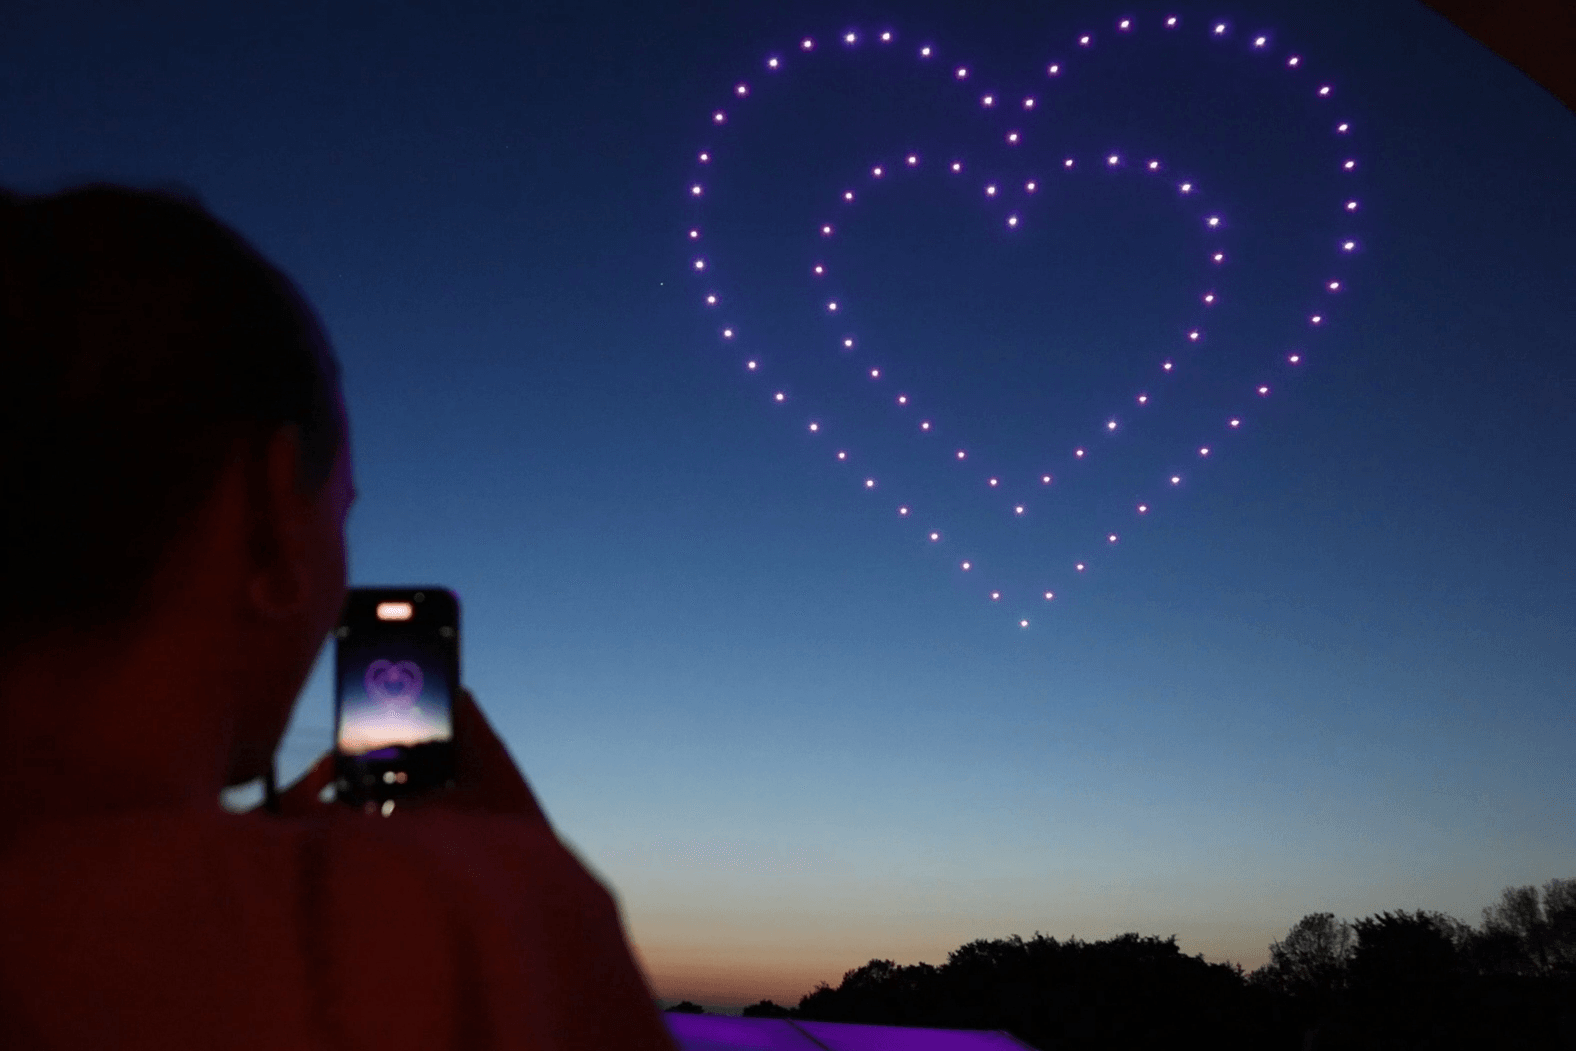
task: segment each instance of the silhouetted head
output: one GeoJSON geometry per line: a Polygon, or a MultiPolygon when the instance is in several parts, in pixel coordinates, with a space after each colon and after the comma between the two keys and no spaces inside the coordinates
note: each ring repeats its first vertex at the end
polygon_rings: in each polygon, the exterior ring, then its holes
{"type": "Polygon", "coordinates": [[[0,435],[3,442],[0,512],[5,524],[5,591],[21,601],[0,602],[6,645],[40,629],[110,630],[137,614],[153,576],[212,487],[235,442],[260,450],[270,433],[283,423],[299,428],[302,482],[314,487],[325,483],[345,433],[337,404],[338,371],[315,315],[286,277],[198,204],[169,194],[91,185],[40,198],[11,196],[0,207],[0,435]]]}
{"type": "Polygon", "coordinates": [[[314,511],[314,493],[349,488],[346,429],[335,363],[320,323],[288,278],[199,204],[176,194],[94,185],[41,197],[0,192],[0,513],[4,544],[0,594],[0,658],[18,655],[43,638],[112,641],[133,637],[175,594],[190,607],[190,574],[226,577],[228,592],[203,596],[217,618],[250,601],[236,621],[297,618],[293,639],[274,654],[307,650],[294,691],[344,599],[343,509],[314,511]],[[227,491],[228,517],[209,511],[227,491]]]}

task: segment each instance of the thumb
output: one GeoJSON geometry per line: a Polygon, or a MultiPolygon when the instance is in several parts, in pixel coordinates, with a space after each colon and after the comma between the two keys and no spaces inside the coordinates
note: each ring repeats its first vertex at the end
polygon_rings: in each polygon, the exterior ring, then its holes
{"type": "Polygon", "coordinates": [[[277,813],[282,817],[300,817],[321,809],[324,805],[320,799],[321,791],[335,780],[334,752],[330,751],[321,756],[301,777],[286,789],[279,791],[277,813]]]}

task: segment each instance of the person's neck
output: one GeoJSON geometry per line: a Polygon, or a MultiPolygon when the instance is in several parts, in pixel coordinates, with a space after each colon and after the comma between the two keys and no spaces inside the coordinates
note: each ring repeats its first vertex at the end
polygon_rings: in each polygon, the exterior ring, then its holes
{"type": "Polygon", "coordinates": [[[233,686],[214,624],[198,617],[155,624],[120,643],[56,637],[15,653],[0,671],[0,813],[12,822],[42,816],[155,807],[216,806],[233,737],[233,686]]]}

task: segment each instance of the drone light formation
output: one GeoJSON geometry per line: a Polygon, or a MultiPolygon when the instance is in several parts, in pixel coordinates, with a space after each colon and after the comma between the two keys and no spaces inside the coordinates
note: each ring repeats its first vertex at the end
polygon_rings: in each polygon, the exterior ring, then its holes
{"type": "MultiPolygon", "coordinates": [[[[975,184],[988,202],[1006,207],[1001,220],[1006,230],[1015,231],[1029,221],[1013,205],[1014,194],[1035,195],[1043,178],[1023,180],[1021,192],[991,180],[975,184]]],[[[1016,495],[1001,507],[1010,520],[1031,521],[1032,503],[1009,476],[986,473],[981,493],[1012,492],[1016,495]]],[[[1162,157],[1149,157],[1129,169],[1120,151],[1097,155],[1098,168],[1112,173],[1111,179],[1158,175],[1167,168],[1162,157]]],[[[864,166],[872,190],[888,181],[888,160],[895,160],[894,177],[905,169],[923,175],[920,150],[885,159],[875,158],[864,166]]],[[[692,155],[708,171],[727,160],[725,138],[692,155]]],[[[1229,234],[1229,223],[1216,211],[1197,217],[1212,239],[1229,234]]],[[[1275,50],[1271,34],[1261,33],[1244,38],[1238,45],[1251,54],[1275,50]]],[[[743,117],[754,94],[748,82],[734,82],[729,95],[743,117]]],[[[1203,34],[1229,48],[1235,35],[1226,21],[1207,24],[1203,34]]],[[[976,113],[987,119],[1001,109],[1002,97],[993,91],[979,95],[976,113]]],[[[993,603],[1014,597],[1018,589],[993,580],[980,592],[993,603]]],[[[721,136],[737,121],[725,108],[711,111],[707,124],[721,136]]],[[[845,186],[838,194],[838,203],[854,215],[867,195],[845,186]]],[[[1113,23],[1120,36],[1141,36],[1145,20],[1124,16],[1113,23]]],[[[1135,520],[1151,518],[1156,509],[1155,498],[1147,496],[1128,506],[1135,520]]],[[[1348,235],[1334,241],[1336,259],[1358,254],[1359,240],[1348,235]]],[[[800,64],[773,53],[765,57],[765,69],[782,74],[800,64]]],[[[1218,246],[1205,250],[1200,262],[1218,269],[1227,264],[1227,252],[1218,246]]],[[[896,506],[896,518],[907,521],[926,514],[918,502],[908,501],[896,506]]],[[[1178,200],[1191,201],[1198,193],[1198,184],[1190,178],[1173,184],[1178,200]]],[[[1009,127],[997,141],[1006,148],[1020,147],[1026,140],[1025,131],[1009,127]]],[[[953,546],[939,526],[928,523],[922,534],[928,544],[953,546]]],[[[945,165],[946,172],[967,182],[965,157],[955,157],[945,165]]],[[[1181,338],[1184,347],[1206,344],[1202,328],[1187,328],[1181,338]]],[[[970,65],[949,66],[949,81],[966,83],[973,77],[970,65]]],[[[850,51],[862,51],[859,31],[849,28],[838,37],[850,51]]],[[[1282,367],[1302,365],[1305,351],[1280,352],[1276,360],[1282,367]]],[[[805,63],[814,63],[815,38],[802,37],[797,48],[805,63]]],[[[1331,100],[1336,94],[1334,84],[1319,83],[1307,89],[1316,99],[1331,100]]],[[[953,460],[966,475],[973,469],[967,450],[953,445],[953,460]]],[[[1360,200],[1347,196],[1335,211],[1344,219],[1360,211],[1360,200]]],[[[1077,155],[1065,156],[1052,170],[1072,176],[1079,168],[1077,155]]],[[[707,309],[719,308],[726,288],[706,290],[702,298],[707,309]]],[[[1352,122],[1341,120],[1325,126],[1325,133],[1350,138],[1352,122]]],[[[999,570],[978,570],[973,557],[956,562],[966,574],[1001,575],[999,570]]],[[[689,185],[687,196],[697,208],[705,200],[705,185],[698,181],[689,185]]],[[[842,353],[854,354],[859,344],[855,334],[843,334],[836,340],[842,353]]],[[[1110,437],[1123,428],[1117,416],[1105,416],[1099,432],[1110,437]]],[[[1023,95],[1020,112],[1026,119],[1038,111],[1037,95],[1023,95]]],[[[1046,77],[1059,80],[1069,71],[1059,59],[1045,66],[1046,77]]],[[[1343,278],[1333,277],[1324,281],[1321,291],[1332,295],[1346,290],[1343,278]]],[[[925,404],[924,392],[896,394],[895,405],[906,409],[913,399],[925,404]]],[[[1175,472],[1156,480],[1170,490],[1181,489],[1184,475],[1175,472]]],[[[1357,157],[1344,156],[1336,166],[1343,176],[1358,171],[1357,157]]],[[[1082,33],[1073,38],[1080,50],[1096,49],[1096,34],[1082,33]]],[[[1225,419],[1224,433],[1242,432],[1245,417],[1236,414],[1225,419]]],[[[938,52],[928,42],[907,53],[925,62],[938,52]]],[[[1024,589],[1042,601],[1052,601],[1057,589],[1043,586],[1024,589]]],[[[1120,533],[1112,528],[1096,534],[1107,548],[1118,546],[1120,533]]],[[[706,257],[693,257],[691,270],[713,280],[706,257]]],[[[822,417],[805,421],[807,433],[819,436],[828,426],[822,417]]],[[[1219,291],[1208,287],[1199,293],[1201,303],[1208,308],[1218,302],[1219,291]]],[[[739,343],[737,329],[730,323],[719,330],[724,344],[739,343]]],[[[1288,54],[1283,69],[1300,72],[1305,61],[1302,55],[1288,54]]],[[[938,427],[935,416],[920,420],[915,434],[929,434],[938,427]]],[[[1090,451],[1089,445],[1074,445],[1069,452],[1073,462],[1085,461],[1090,451]]],[[[701,241],[706,225],[698,223],[686,229],[686,241],[701,241]]],[[[823,221],[817,228],[821,239],[834,242],[835,225],[823,221]]],[[[786,388],[772,388],[769,399],[780,405],[791,401],[786,388]]],[[[1182,29],[1180,16],[1167,15],[1160,24],[1169,32],[1182,29]]],[[[813,279],[825,278],[828,268],[824,261],[813,261],[810,268],[813,279]]],[[[839,315],[839,299],[824,299],[822,309],[827,316],[839,315]]],[[[1174,373],[1176,362],[1163,356],[1156,364],[1162,375],[1174,373]]],[[[1136,392],[1133,403],[1146,409],[1153,399],[1149,390],[1136,392]]],[[[1327,320],[1321,312],[1304,315],[1308,326],[1318,328],[1327,320]]],[[[1194,446],[1197,459],[1212,459],[1213,444],[1194,446]]],[[[876,475],[862,476],[861,488],[870,492],[879,488],[876,475]]],[[[1271,383],[1256,383],[1252,392],[1262,399],[1271,395],[1271,383]]],[[[1037,491],[1052,486],[1053,472],[1039,473],[1037,491]]],[[[1091,564],[1087,558],[1070,563],[1075,574],[1083,575],[1091,564]]],[[[759,359],[748,358],[744,369],[751,374],[764,371],[759,359]]],[[[873,38],[883,45],[892,43],[896,34],[886,29],[873,38]]],[[[881,367],[865,366],[870,381],[882,380],[881,367]]],[[[845,447],[835,450],[835,460],[846,463],[852,454],[845,447]]],[[[1030,618],[1014,615],[1020,628],[1029,628],[1030,618]]],[[[1098,457],[1079,471],[1098,470],[1098,457]]]]}

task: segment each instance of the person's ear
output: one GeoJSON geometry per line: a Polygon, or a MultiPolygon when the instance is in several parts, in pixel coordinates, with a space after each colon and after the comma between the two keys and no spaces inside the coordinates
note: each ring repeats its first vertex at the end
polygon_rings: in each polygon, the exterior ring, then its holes
{"type": "Polygon", "coordinates": [[[278,620],[299,614],[307,606],[311,593],[311,573],[309,545],[312,505],[301,479],[301,442],[298,427],[287,423],[274,430],[266,442],[260,464],[254,466],[251,490],[251,571],[246,595],[254,611],[265,619],[278,620]]]}

